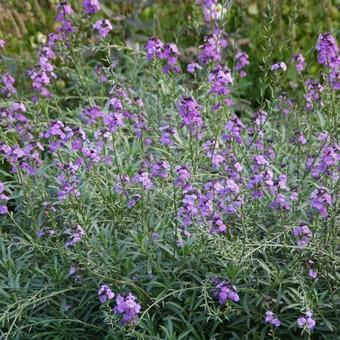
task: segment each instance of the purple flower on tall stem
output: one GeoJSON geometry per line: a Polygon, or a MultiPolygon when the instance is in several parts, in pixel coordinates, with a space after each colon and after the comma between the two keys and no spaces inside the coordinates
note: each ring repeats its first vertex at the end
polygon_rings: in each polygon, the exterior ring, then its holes
{"type": "Polygon", "coordinates": [[[83,0],[83,8],[85,13],[88,14],[94,14],[99,11],[100,11],[101,8],[99,0],[83,0]]]}
{"type": "Polygon", "coordinates": [[[2,39],[0,39],[0,49],[4,48],[5,44],[5,41],[2,39]]]}
{"type": "Polygon", "coordinates": [[[318,53],[318,60],[319,64],[335,69],[339,67],[340,66],[340,62],[339,47],[338,47],[336,39],[333,37],[331,33],[327,32],[326,33],[320,34],[316,45],[316,49],[318,53]]]}
{"type": "Polygon", "coordinates": [[[186,126],[190,128],[198,128],[203,126],[203,121],[200,114],[200,107],[199,105],[193,97],[181,97],[177,105],[179,110],[179,115],[181,116],[182,120],[182,126],[186,126]]]}
{"type": "Polygon", "coordinates": [[[317,210],[318,210],[321,215],[324,219],[328,217],[328,212],[327,208],[331,206],[333,202],[332,197],[329,193],[328,189],[324,187],[321,187],[314,190],[311,195],[311,206],[317,210]]]}
{"type": "Polygon", "coordinates": [[[225,47],[227,47],[228,43],[227,39],[224,37],[225,33],[219,28],[215,26],[213,34],[205,36],[203,45],[200,46],[201,52],[199,56],[199,60],[201,64],[206,64],[211,61],[220,62],[222,58],[222,54],[225,47]]]}

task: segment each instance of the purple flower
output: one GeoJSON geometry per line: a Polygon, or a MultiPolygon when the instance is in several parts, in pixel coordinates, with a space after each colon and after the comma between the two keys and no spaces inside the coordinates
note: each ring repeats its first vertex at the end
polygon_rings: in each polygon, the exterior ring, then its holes
{"type": "Polygon", "coordinates": [[[205,22],[209,22],[217,20],[221,18],[224,14],[222,5],[218,4],[218,0],[196,0],[196,4],[201,6],[204,17],[205,22]]]}
{"type": "Polygon", "coordinates": [[[292,58],[291,62],[295,64],[296,66],[297,73],[302,73],[302,72],[305,68],[306,67],[306,63],[304,58],[302,54],[301,53],[297,53],[292,56],[292,58]]]}
{"type": "Polygon", "coordinates": [[[94,124],[100,119],[105,116],[104,115],[104,114],[98,106],[91,106],[93,107],[89,107],[85,108],[82,114],[82,117],[84,121],[88,124],[94,124]]]}
{"type": "Polygon", "coordinates": [[[119,294],[116,297],[116,305],[113,310],[115,314],[120,316],[122,318],[121,320],[121,324],[123,325],[129,323],[137,323],[138,321],[138,314],[139,314],[141,310],[141,306],[137,301],[136,303],[137,298],[132,294],[130,293],[125,297],[119,294]]]}
{"type": "Polygon", "coordinates": [[[84,12],[87,14],[94,14],[100,10],[101,9],[99,0],[84,0],[83,3],[84,12]]]}
{"type": "Polygon", "coordinates": [[[307,88],[307,92],[304,97],[305,97],[306,103],[306,109],[309,113],[310,112],[314,109],[314,105],[318,103],[322,105],[321,97],[321,93],[322,93],[324,89],[322,85],[318,82],[308,79],[305,83],[307,88]]]}
{"type": "Polygon", "coordinates": [[[150,178],[148,173],[146,172],[140,172],[139,174],[135,175],[132,179],[133,182],[136,183],[141,183],[144,188],[144,189],[148,190],[153,188],[153,184],[150,178]]]}
{"type": "Polygon", "coordinates": [[[275,317],[272,311],[267,311],[265,315],[265,322],[272,325],[276,327],[279,327],[281,323],[277,317],[275,317]]]}
{"type": "Polygon", "coordinates": [[[307,224],[302,224],[298,227],[293,228],[292,232],[294,237],[297,239],[297,245],[301,248],[307,246],[312,236],[312,233],[307,224]]]}
{"type": "Polygon", "coordinates": [[[160,56],[164,48],[164,43],[156,37],[150,37],[145,47],[145,50],[147,54],[147,60],[150,61],[156,58],[160,58],[160,56]]]}
{"type": "Polygon", "coordinates": [[[226,39],[224,37],[225,33],[217,27],[215,27],[214,32],[213,34],[205,36],[203,45],[200,46],[201,52],[199,56],[199,60],[201,64],[206,64],[210,61],[220,62],[222,58],[223,48],[227,47],[228,43],[226,39]]]}
{"type": "Polygon", "coordinates": [[[318,53],[318,60],[319,64],[335,69],[339,68],[340,64],[339,48],[338,47],[336,39],[333,37],[331,33],[327,32],[326,33],[320,34],[316,45],[316,49],[318,53]]]}
{"type": "Polygon", "coordinates": [[[316,279],[318,274],[317,270],[309,269],[308,274],[309,277],[313,279],[316,279]]]}
{"type": "Polygon", "coordinates": [[[98,20],[93,26],[94,29],[98,31],[98,33],[101,38],[105,38],[112,29],[112,26],[109,20],[107,19],[103,20],[98,20]]]}
{"type": "Polygon", "coordinates": [[[224,128],[229,133],[226,133],[222,138],[226,141],[230,141],[235,140],[238,144],[242,144],[243,140],[241,134],[243,130],[245,127],[244,125],[236,115],[235,115],[229,120],[228,120],[224,128]]]}
{"type": "Polygon", "coordinates": [[[77,225],[76,229],[71,235],[70,239],[65,243],[65,247],[68,248],[75,246],[75,244],[76,244],[81,241],[81,239],[85,234],[84,229],[79,225],[77,225]]]}
{"type": "Polygon", "coordinates": [[[0,215],[4,215],[8,213],[8,209],[7,206],[4,205],[0,205],[0,215]]]}
{"type": "Polygon", "coordinates": [[[190,73],[195,73],[196,70],[199,70],[203,68],[198,64],[199,63],[193,62],[189,64],[188,63],[187,70],[190,73]]]}
{"type": "Polygon", "coordinates": [[[333,68],[330,73],[329,78],[330,83],[331,87],[335,90],[340,90],[340,68],[338,67],[337,69],[333,68]]]}
{"type": "Polygon", "coordinates": [[[3,87],[1,91],[5,96],[8,96],[12,94],[16,94],[17,91],[13,85],[15,83],[15,79],[8,73],[4,73],[1,77],[3,85],[3,87]]]}
{"type": "Polygon", "coordinates": [[[152,167],[152,171],[151,175],[154,177],[160,177],[164,179],[168,177],[169,176],[170,166],[167,161],[162,161],[155,163],[152,167]]]}
{"type": "Polygon", "coordinates": [[[187,167],[185,166],[177,166],[175,170],[177,175],[174,184],[175,182],[175,185],[183,188],[183,189],[189,185],[188,181],[191,177],[191,173],[187,167]]]}
{"type": "Polygon", "coordinates": [[[0,50],[2,47],[3,49],[5,45],[5,41],[2,39],[0,39],[0,50]]]}
{"type": "Polygon", "coordinates": [[[209,73],[208,80],[210,84],[211,82],[211,87],[210,92],[213,93],[224,96],[228,95],[230,91],[229,89],[229,85],[233,84],[233,80],[230,69],[226,66],[224,66],[219,64],[209,73]]]}
{"type": "Polygon", "coordinates": [[[332,204],[332,198],[330,194],[329,193],[328,189],[324,188],[325,187],[321,187],[319,188],[314,190],[311,194],[311,206],[317,210],[318,210],[321,215],[324,219],[328,217],[328,212],[327,207],[331,206],[332,204]]]}
{"type": "Polygon", "coordinates": [[[315,320],[311,317],[313,317],[313,312],[309,311],[307,311],[305,315],[306,316],[299,317],[297,321],[297,323],[300,328],[304,328],[304,327],[308,329],[308,330],[312,330],[315,328],[316,324],[315,320]]]}
{"type": "Polygon", "coordinates": [[[178,63],[178,58],[180,54],[178,48],[175,43],[170,43],[164,44],[162,41],[155,37],[151,37],[148,41],[145,47],[145,50],[147,54],[147,61],[151,61],[154,59],[160,59],[166,62],[163,68],[163,72],[167,74],[171,71],[177,73],[180,71],[178,63]]]}
{"type": "Polygon", "coordinates": [[[249,63],[249,56],[244,52],[238,52],[235,57],[236,61],[236,69],[239,73],[241,78],[246,76],[248,74],[243,70],[249,63]]]}
{"type": "Polygon", "coordinates": [[[114,298],[115,294],[112,291],[108,285],[102,285],[99,290],[98,292],[98,296],[101,303],[102,304],[106,303],[105,302],[110,300],[114,298]]]}
{"type": "Polygon", "coordinates": [[[286,71],[287,69],[287,68],[286,64],[282,61],[277,63],[276,63],[272,65],[270,69],[272,70],[270,71],[286,71]]]}
{"type": "Polygon", "coordinates": [[[238,302],[239,300],[239,296],[236,291],[236,288],[226,281],[218,278],[213,278],[212,281],[212,285],[213,283],[214,287],[212,291],[213,295],[217,298],[220,304],[223,305],[228,301],[238,302]]]}
{"type": "Polygon", "coordinates": [[[177,105],[179,110],[179,115],[181,116],[182,120],[182,126],[186,126],[190,128],[198,128],[203,126],[203,122],[200,113],[200,107],[199,105],[193,97],[181,97],[177,105]]]}

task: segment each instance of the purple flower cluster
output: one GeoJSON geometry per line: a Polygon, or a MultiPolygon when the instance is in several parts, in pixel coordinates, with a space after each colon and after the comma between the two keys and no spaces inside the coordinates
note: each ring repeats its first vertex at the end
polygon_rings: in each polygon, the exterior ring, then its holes
{"type": "Polygon", "coordinates": [[[311,311],[307,311],[305,315],[298,318],[297,323],[300,328],[305,328],[309,330],[313,330],[315,328],[316,324],[315,320],[313,318],[313,312],[311,311]]]}
{"type": "Polygon", "coordinates": [[[4,48],[5,44],[5,41],[2,39],[0,39],[0,49],[4,48]]]}
{"type": "Polygon", "coordinates": [[[295,64],[296,68],[298,74],[301,74],[304,70],[306,66],[306,63],[304,58],[302,54],[301,53],[297,53],[293,55],[292,58],[291,62],[294,64],[295,64]]]}
{"type": "Polygon", "coordinates": [[[211,87],[210,92],[216,94],[220,96],[226,96],[228,95],[230,91],[229,87],[233,82],[233,80],[230,69],[226,66],[224,66],[219,64],[209,73],[208,80],[210,84],[211,82],[211,87]]]}
{"type": "Polygon", "coordinates": [[[105,38],[109,33],[112,29],[112,26],[109,20],[107,19],[103,20],[99,20],[93,25],[93,29],[95,29],[98,33],[101,38],[105,38]]]}
{"type": "Polygon", "coordinates": [[[243,142],[241,134],[245,127],[245,126],[241,121],[235,114],[231,119],[229,119],[224,127],[226,131],[226,132],[223,136],[223,140],[230,142],[230,141],[234,141],[239,144],[242,144],[243,142]]]}
{"type": "Polygon", "coordinates": [[[47,87],[53,79],[58,78],[54,72],[54,67],[51,62],[55,57],[55,54],[50,46],[45,46],[40,49],[38,56],[38,63],[35,68],[28,71],[28,73],[32,81],[33,89],[45,97],[51,97],[51,93],[49,91],[47,87]]]}
{"type": "Polygon", "coordinates": [[[181,97],[177,105],[179,112],[180,117],[181,115],[182,121],[182,126],[185,126],[189,128],[191,132],[195,132],[199,128],[203,126],[203,121],[200,112],[200,107],[195,98],[191,97],[181,97]]]}
{"type": "Polygon", "coordinates": [[[322,91],[323,93],[324,87],[318,82],[314,81],[310,79],[309,79],[304,83],[306,84],[307,92],[305,95],[306,106],[306,110],[309,112],[313,111],[314,108],[316,104],[318,104],[322,105],[321,96],[322,91]]]}
{"type": "Polygon", "coordinates": [[[165,179],[169,176],[170,166],[168,162],[164,161],[160,161],[154,164],[153,163],[151,175],[154,177],[159,177],[165,179]]]}
{"type": "Polygon", "coordinates": [[[94,14],[99,11],[100,11],[101,7],[100,5],[100,1],[98,0],[83,0],[83,8],[85,13],[90,15],[94,14]]]}
{"type": "Polygon", "coordinates": [[[307,246],[312,236],[312,233],[307,224],[302,223],[300,226],[296,227],[293,228],[292,232],[293,236],[297,239],[297,245],[301,248],[307,246]]]}
{"type": "Polygon", "coordinates": [[[170,43],[164,44],[162,41],[155,37],[151,37],[148,41],[145,47],[145,50],[147,54],[147,60],[150,61],[157,59],[163,60],[166,63],[163,67],[163,72],[167,74],[171,71],[172,72],[176,73],[180,72],[180,68],[178,63],[178,59],[180,55],[178,48],[175,43],[170,43]]]}
{"type": "Polygon", "coordinates": [[[98,292],[98,296],[101,303],[102,304],[103,304],[107,301],[109,301],[113,299],[115,295],[112,291],[110,287],[107,285],[102,285],[99,290],[98,292]]]}
{"type": "Polygon", "coordinates": [[[311,169],[311,173],[313,177],[318,179],[322,176],[326,176],[336,181],[339,177],[338,169],[340,158],[340,147],[336,144],[326,144],[323,148],[320,158],[315,162],[311,169]]]}
{"type": "Polygon", "coordinates": [[[321,215],[323,218],[327,218],[329,214],[327,208],[331,206],[333,202],[332,197],[329,193],[328,189],[324,187],[322,187],[315,189],[311,194],[311,205],[314,209],[318,210],[321,215]]]}
{"type": "Polygon", "coordinates": [[[277,328],[277,326],[278,328],[281,324],[280,320],[276,317],[275,316],[272,311],[266,311],[265,318],[265,322],[277,328]]]}
{"type": "Polygon", "coordinates": [[[0,215],[4,215],[8,213],[8,209],[6,204],[5,204],[9,199],[9,197],[4,193],[5,189],[4,183],[0,182],[0,215]]]}
{"type": "Polygon", "coordinates": [[[83,228],[79,225],[77,225],[76,228],[71,235],[69,239],[65,244],[65,247],[68,248],[74,247],[76,244],[80,242],[82,238],[85,234],[85,232],[83,228]]]}
{"type": "Polygon", "coordinates": [[[237,293],[236,288],[226,281],[218,278],[212,278],[212,283],[214,287],[212,291],[213,295],[213,296],[217,298],[220,305],[225,305],[227,301],[238,302],[240,298],[238,294],[237,293]]]}
{"type": "Polygon", "coordinates": [[[153,184],[152,181],[149,176],[150,176],[148,172],[143,171],[136,175],[132,178],[133,183],[138,183],[142,185],[145,190],[149,190],[153,188],[153,184]]]}
{"type": "Polygon", "coordinates": [[[225,37],[225,33],[217,27],[215,27],[214,32],[211,34],[204,37],[204,43],[200,47],[201,52],[199,56],[199,60],[201,64],[206,64],[212,61],[217,62],[221,62],[223,50],[228,46],[228,42],[225,37]]]}
{"type": "Polygon", "coordinates": [[[1,91],[4,95],[8,97],[9,96],[12,94],[16,94],[16,88],[12,85],[15,83],[15,79],[9,73],[5,73],[1,75],[2,84],[3,86],[1,90],[1,91]]]}
{"type": "Polygon", "coordinates": [[[201,6],[201,7],[203,13],[205,22],[209,23],[209,22],[219,20],[223,14],[222,11],[222,7],[219,3],[218,5],[218,0],[196,0],[196,4],[201,6]]]}
{"type": "Polygon", "coordinates": [[[287,71],[287,67],[285,63],[282,61],[277,63],[276,63],[272,65],[270,69],[272,70],[270,71],[287,71]]]}
{"type": "Polygon", "coordinates": [[[246,54],[248,53],[242,52],[241,51],[236,54],[235,58],[236,66],[235,64],[236,69],[239,73],[241,78],[245,77],[247,74],[244,70],[244,69],[249,63],[249,56],[246,54]]]}
{"type": "Polygon", "coordinates": [[[139,314],[141,310],[141,306],[137,301],[137,299],[133,294],[129,293],[125,296],[123,296],[119,294],[116,296],[116,305],[113,310],[115,314],[121,317],[121,324],[124,325],[130,323],[136,323],[138,320],[138,314],[139,314]]]}
{"type": "Polygon", "coordinates": [[[327,32],[327,33],[320,34],[316,47],[318,54],[318,62],[322,65],[326,66],[330,69],[329,78],[330,84],[334,90],[340,90],[340,59],[339,48],[336,40],[331,33],[327,32]]]}

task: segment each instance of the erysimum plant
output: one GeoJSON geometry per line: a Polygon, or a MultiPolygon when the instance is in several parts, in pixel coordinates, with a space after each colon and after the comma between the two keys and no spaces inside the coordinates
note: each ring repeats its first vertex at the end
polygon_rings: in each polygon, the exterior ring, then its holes
{"type": "Polygon", "coordinates": [[[291,60],[273,60],[267,55],[261,68],[262,73],[259,106],[253,108],[244,96],[244,88],[253,86],[247,79],[251,60],[238,41],[228,36],[223,19],[228,7],[215,1],[197,1],[207,25],[207,32],[196,52],[184,57],[180,46],[151,36],[143,47],[112,44],[113,26],[101,11],[100,0],[85,1],[82,12],[77,13],[68,2],[62,1],[57,8],[57,29],[38,50],[36,62],[27,73],[32,90],[27,90],[27,84],[17,84],[14,73],[1,66],[1,135],[0,152],[2,161],[0,190],[1,246],[0,276],[1,336],[7,339],[45,338],[50,339],[199,339],[336,338],[339,334],[339,235],[337,222],[339,178],[338,116],[339,112],[339,49],[334,34],[322,32],[316,40],[316,60],[324,68],[320,79],[309,79],[307,63],[301,51],[292,51],[291,60]],[[287,85],[285,79],[287,72],[296,72],[298,81],[287,85]]]}

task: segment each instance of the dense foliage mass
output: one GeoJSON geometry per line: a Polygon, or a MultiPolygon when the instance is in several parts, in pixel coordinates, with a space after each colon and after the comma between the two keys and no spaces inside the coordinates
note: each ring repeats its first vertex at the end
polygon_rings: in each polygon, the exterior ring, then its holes
{"type": "MultiPolygon", "coordinates": [[[[292,50],[289,58],[277,58],[265,48],[260,65],[251,59],[255,54],[243,38],[228,31],[229,14],[238,4],[208,0],[190,1],[200,15],[196,19],[204,34],[190,50],[156,36],[148,38],[143,49],[133,43],[113,43],[114,26],[99,0],[85,0],[77,11],[67,0],[57,4],[55,30],[37,50],[37,55],[24,76],[16,73],[6,56],[6,40],[0,40],[1,57],[0,148],[1,171],[0,194],[0,335],[5,339],[224,339],[337,339],[340,335],[340,265],[338,205],[339,176],[340,54],[334,32],[319,32],[308,52],[292,50]],[[319,75],[315,76],[315,67],[320,67],[319,75]]],[[[271,42],[270,31],[262,33],[271,42]]]]}

